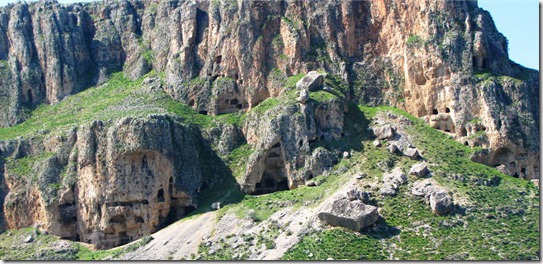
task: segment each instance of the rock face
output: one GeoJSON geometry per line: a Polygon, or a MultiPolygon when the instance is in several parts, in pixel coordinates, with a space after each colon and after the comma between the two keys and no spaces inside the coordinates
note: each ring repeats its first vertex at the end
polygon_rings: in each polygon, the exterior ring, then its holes
{"type": "Polygon", "coordinates": [[[95,83],[103,82],[108,72],[124,69],[134,79],[153,69],[166,72],[168,94],[203,113],[216,114],[251,108],[271,96],[277,96],[288,75],[303,73],[322,68],[343,78],[350,87],[349,98],[371,105],[389,104],[402,108],[419,117],[425,117],[431,126],[452,134],[461,142],[488,147],[491,151],[479,161],[492,166],[507,165],[511,174],[524,178],[537,178],[539,171],[539,88],[539,74],[518,65],[508,59],[506,38],[497,31],[489,13],[479,8],[475,1],[439,1],[428,3],[411,0],[399,5],[386,1],[328,1],[320,3],[269,1],[157,1],[123,0],[78,4],[62,5],[52,1],[41,1],[33,4],[19,3],[0,8],[0,90],[3,100],[0,106],[0,126],[10,126],[25,120],[28,107],[44,103],[54,103],[95,83]],[[485,70],[498,77],[473,75],[485,70]],[[472,135],[480,132],[481,140],[474,141],[472,135]],[[403,24],[397,23],[398,16],[402,18],[403,24]]]}
{"type": "Polygon", "coordinates": [[[423,196],[425,201],[430,207],[433,212],[439,215],[444,215],[448,213],[452,210],[453,206],[452,198],[448,195],[448,191],[442,187],[438,186],[433,179],[425,179],[425,180],[415,183],[413,187],[412,192],[415,196],[423,196]]]}
{"type": "Polygon", "coordinates": [[[184,125],[164,116],[153,116],[148,119],[136,118],[125,118],[109,123],[98,121],[75,128],[64,135],[49,135],[42,141],[22,140],[11,146],[12,141],[0,144],[2,155],[17,157],[6,165],[3,174],[9,191],[5,199],[3,211],[6,229],[21,228],[37,223],[50,233],[64,238],[75,239],[94,244],[100,247],[109,247],[127,243],[155,231],[187,214],[197,206],[195,199],[204,180],[202,167],[198,157],[206,154],[201,137],[196,128],[184,125]],[[28,162],[36,158],[31,173],[37,173],[36,180],[18,170],[22,162],[28,162]],[[39,185],[29,184],[34,180],[38,181],[39,185]]]}
{"type": "Polygon", "coordinates": [[[369,226],[377,221],[379,216],[377,207],[365,204],[359,200],[354,200],[352,201],[346,198],[342,198],[333,202],[333,203],[318,214],[319,219],[328,225],[345,227],[358,232],[369,226]]]}
{"type": "Polygon", "coordinates": [[[338,154],[331,153],[323,148],[318,148],[312,151],[308,143],[320,140],[332,140],[341,138],[343,129],[345,101],[335,98],[324,102],[312,102],[305,105],[300,105],[295,101],[270,109],[263,113],[251,112],[246,119],[243,130],[249,144],[257,150],[249,157],[244,177],[240,183],[245,193],[259,194],[295,188],[300,185],[304,185],[306,181],[320,174],[332,165],[337,160],[338,154]]]}

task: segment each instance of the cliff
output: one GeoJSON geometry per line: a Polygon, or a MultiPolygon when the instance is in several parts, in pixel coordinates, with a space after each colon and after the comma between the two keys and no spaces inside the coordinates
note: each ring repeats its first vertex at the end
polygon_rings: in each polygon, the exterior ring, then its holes
{"type": "Polygon", "coordinates": [[[38,223],[55,235],[111,247],[142,237],[182,217],[197,207],[199,190],[213,185],[218,177],[234,176],[245,193],[258,194],[296,188],[322,174],[353,151],[363,151],[357,146],[329,146],[327,142],[353,143],[345,139],[360,120],[347,122],[351,103],[373,106],[388,105],[402,109],[472,149],[471,160],[495,167],[509,175],[524,179],[539,178],[539,72],[524,68],[508,59],[506,38],[498,32],[488,12],[478,8],[476,1],[174,1],[110,1],[65,5],[43,0],[33,4],[19,3],[0,8],[0,160],[3,182],[0,191],[2,229],[18,228],[38,223]],[[300,77],[313,70],[324,73],[326,91],[312,92],[308,102],[295,100],[299,94],[294,85],[300,77]],[[112,88],[117,71],[123,71],[128,78],[112,88]],[[236,162],[227,160],[245,149],[252,150],[236,162]],[[238,118],[232,122],[221,117],[238,118]]]}

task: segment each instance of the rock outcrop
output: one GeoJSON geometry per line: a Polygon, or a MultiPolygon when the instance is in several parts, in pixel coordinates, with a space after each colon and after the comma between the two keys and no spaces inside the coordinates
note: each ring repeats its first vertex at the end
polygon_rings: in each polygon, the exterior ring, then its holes
{"type": "Polygon", "coordinates": [[[397,192],[400,185],[407,183],[407,177],[401,170],[401,168],[396,168],[390,172],[383,175],[383,184],[380,193],[383,195],[394,196],[397,192]]]}
{"type": "Polygon", "coordinates": [[[449,195],[447,190],[440,186],[432,179],[426,179],[422,181],[416,182],[413,186],[412,193],[416,196],[420,196],[424,197],[425,202],[428,204],[433,212],[439,215],[444,215],[450,212],[453,207],[453,203],[452,199],[449,195]]]}
{"type": "Polygon", "coordinates": [[[184,125],[164,116],[152,116],[148,119],[136,118],[125,118],[109,123],[98,121],[72,129],[65,135],[48,135],[43,141],[32,139],[17,141],[17,146],[8,142],[0,144],[3,156],[11,157],[3,170],[7,193],[3,207],[6,229],[20,228],[37,224],[52,234],[65,238],[80,240],[102,247],[109,247],[127,243],[155,231],[187,214],[197,207],[197,195],[204,181],[203,170],[198,157],[205,154],[201,137],[196,128],[184,125]]]}
{"type": "Polygon", "coordinates": [[[322,148],[317,148],[312,151],[309,144],[318,140],[334,140],[342,137],[345,102],[337,97],[323,102],[310,102],[306,105],[300,105],[293,100],[283,105],[269,109],[262,113],[258,111],[249,113],[245,122],[243,130],[247,140],[256,150],[250,157],[246,167],[245,175],[241,183],[243,191],[247,193],[259,194],[295,188],[332,167],[337,158],[337,154],[332,153],[322,148]]]}

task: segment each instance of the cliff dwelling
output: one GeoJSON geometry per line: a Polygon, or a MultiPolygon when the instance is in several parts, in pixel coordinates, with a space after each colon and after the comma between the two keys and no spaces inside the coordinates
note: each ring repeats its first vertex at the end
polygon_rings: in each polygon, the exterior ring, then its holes
{"type": "MultiPolygon", "coordinates": [[[[83,235],[82,241],[94,243],[102,247],[110,247],[125,244],[156,231],[182,218],[195,209],[190,198],[182,193],[177,193],[174,186],[173,168],[171,162],[162,154],[152,151],[143,151],[125,154],[118,158],[115,165],[116,170],[110,179],[110,185],[117,188],[109,190],[105,196],[105,204],[96,204],[99,208],[101,219],[100,230],[83,235]]],[[[67,221],[73,221],[72,214],[67,214],[67,221]]]]}

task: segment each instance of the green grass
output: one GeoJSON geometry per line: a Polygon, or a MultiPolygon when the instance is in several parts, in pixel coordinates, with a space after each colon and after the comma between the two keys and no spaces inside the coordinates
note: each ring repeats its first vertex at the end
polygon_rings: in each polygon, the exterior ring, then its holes
{"type": "Polygon", "coordinates": [[[335,229],[325,230],[321,232],[315,232],[309,235],[304,236],[301,242],[292,248],[288,250],[282,258],[284,260],[326,260],[330,258],[336,260],[385,260],[387,256],[383,250],[383,245],[377,240],[366,235],[356,233],[349,230],[334,228],[335,229]]]}
{"type": "Polygon", "coordinates": [[[288,88],[292,88],[290,89],[296,88],[296,83],[306,75],[303,73],[299,73],[299,74],[291,76],[287,78],[287,81],[285,86],[288,88]]]}
{"type": "Polygon", "coordinates": [[[9,158],[6,159],[6,167],[10,174],[14,174],[20,177],[24,177],[28,179],[32,179],[33,181],[37,181],[37,173],[34,169],[34,167],[37,163],[53,156],[54,153],[48,152],[43,152],[36,155],[32,155],[17,159],[9,158]]]}
{"type": "Polygon", "coordinates": [[[407,41],[407,45],[410,47],[420,47],[423,43],[424,42],[422,38],[420,36],[414,35],[410,35],[407,41]]]}
{"type": "MultiPolygon", "coordinates": [[[[0,128],[0,140],[8,140],[20,136],[29,137],[35,135],[39,135],[38,130],[46,133],[64,130],[97,120],[108,121],[130,116],[135,117],[146,117],[152,114],[168,114],[180,117],[187,123],[207,127],[217,126],[217,122],[224,122],[237,125],[242,119],[244,115],[234,114],[222,115],[218,117],[214,117],[200,114],[184,104],[174,100],[163,91],[141,92],[141,81],[149,76],[159,77],[159,75],[153,72],[137,80],[131,81],[121,72],[112,74],[109,81],[101,86],[89,89],[69,97],[55,105],[49,105],[43,104],[37,107],[26,121],[13,127],[0,128]]],[[[206,81],[196,77],[189,83],[194,84],[200,84],[206,81]]]]}

